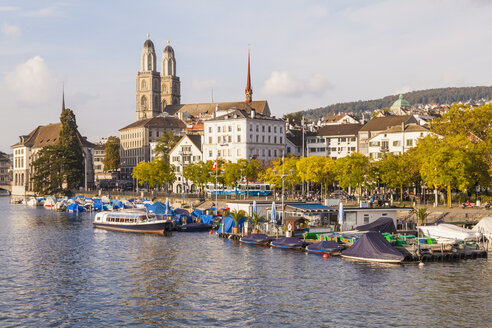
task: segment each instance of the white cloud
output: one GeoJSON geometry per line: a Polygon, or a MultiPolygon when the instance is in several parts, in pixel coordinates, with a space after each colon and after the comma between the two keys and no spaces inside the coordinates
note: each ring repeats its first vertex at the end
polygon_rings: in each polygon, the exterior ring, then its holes
{"type": "Polygon", "coordinates": [[[4,81],[5,88],[9,90],[11,95],[17,102],[29,105],[38,105],[47,103],[55,97],[59,92],[61,83],[59,78],[50,70],[44,61],[40,56],[36,56],[19,65],[13,71],[6,74],[4,81]]]}
{"type": "Polygon", "coordinates": [[[19,9],[18,7],[8,6],[0,6],[0,12],[9,11],[15,11],[19,9]]]}
{"type": "Polygon", "coordinates": [[[42,17],[61,16],[62,12],[57,8],[59,7],[45,7],[47,8],[43,8],[33,11],[26,12],[22,14],[22,16],[29,17],[42,17]]]}
{"type": "Polygon", "coordinates": [[[409,87],[411,86],[405,85],[403,87],[393,93],[393,95],[405,94],[406,93],[413,91],[413,88],[409,87]]]}
{"type": "Polygon", "coordinates": [[[12,25],[7,24],[9,23],[4,23],[1,28],[1,33],[5,36],[9,37],[13,37],[15,38],[21,36],[21,31],[19,27],[12,25]]]}
{"type": "Polygon", "coordinates": [[[308,94],[321,96],[326,90],[334,88],[321,74],[316,74],[308,79],[302,79],[291,76],[287,71],[273,71],[270,76],[267,80],[266,80],[261,92],[268,96],[299,97],[308,94]]]}

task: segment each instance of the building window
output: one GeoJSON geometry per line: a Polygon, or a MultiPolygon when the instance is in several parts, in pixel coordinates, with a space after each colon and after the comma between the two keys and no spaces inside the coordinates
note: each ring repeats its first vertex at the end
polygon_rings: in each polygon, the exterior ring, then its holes
{"type": "Polygon", "coordinates": [[[228,126],[228,131],[231,132],[232,132],[232,126],[228,126]]]}
{"type": "Polygon", "coordinates": [[[283,131],[283,128],[281,126],[280,128],[280,133],[284,132],[283,131]]]}
{"type": "Polygon", "coordinates": [[[265,132],[265,126],[263,124],[262,128],[262,132],[265,132]]]}
{"type": "Polygon", "coordinates": [[[237,125],[237,131],[241,131],[241,126],[239,125],[237,125]]]}
{"type": "Polygon", "coordinates": [[[277,131],[277,127],[275,125],[274,129],[274,133],[278,132],[277,131]]]}
{"type": "Polygon", "coordinates": [[[262,136],[262,142],[265,143],[265,136],[262,136]]]}
{"type": "Polygon", "coordinates": [[[218,142],[220,145],[221,141],[221,136],[218,136],[218,142]]]}
{"type": "Polygon", "coordinates": [[[413,146],[413,139],[407,139],[406,142],[406,146],[411,147],[413,146]]]}
{"type": "Polygon", "coordinates": [[[210,158],[213,157],[213,153],[211,149],[209,152],[209,156],[210,158]]]}
{"type": "Polygon", "coordinates": [[[268,139],[268,143],[271,143],[271,137],[269,134],[268,139]]]}
{"type": "Polygon", "coordinates": [[[212,133],[212,127],[209,127],[209,133],[212,133]]]}
{"type": "Polygon", "coordinates": [[[256,143],[260,142],[259,141],[259,137],[260,136],[256,135],[256,143]]]}
{"type": "Polygon", "coordinates": [[[280,142],[282,145],[283,141],[283,137],[280,137],[280,142]]]}
{"type": "Polygon", "coordinates": [[[152,137],[152,132],[153,131],[149,130],[149,137],[152,137]]]}
{"type": "Polygon", "coordinates": [[[217,128],[217,132],[221,132],[221,128],[219,125],[217,128]]]}
{"type": "Polygon", "coordinates": [[[249,125],[249,131],[253,132],[251,131],[253,131],[253,126],[251,125],[249,125]]]}
{"type": "Polygon", "coordinates": [[[270,134],[271,130],[271,126],[268,126],[268,131],[270,134]]]}
{"type": "Polygon", "coordinates": [[[278,137],[274,136],[274,143],[277,143],[277,138],[278,137]]]}
{"type": "Polygon", "coordinates": [[[228,138],[228,142],[232,142],[232,138],[229,134],[228,138]]]}
{"type": "Polygon", "coordinates": [[[212,138],[210,135],[209,140],[209,144],[212,144],[212,138]]]}
{"type": "Polygon", "coordinates": [[[237,137],[237,142],[241,142],[241,137],[239,134],[237,137]]]}
{"type": "Polygon", "coordinates": [[[400,145],[400,141],[393,141],[392,145],[395,147],[401,146],[400,145]]]}
{"type": "Polygon", "coordinates": [[[256,126],[256,132],[260,131],[259,130],[259,126],[257,124],[256,126]]]}

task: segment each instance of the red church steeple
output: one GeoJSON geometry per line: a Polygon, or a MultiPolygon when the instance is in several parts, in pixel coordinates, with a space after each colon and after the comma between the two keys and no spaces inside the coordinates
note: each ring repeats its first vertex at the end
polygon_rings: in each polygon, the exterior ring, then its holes
{"type": "Polygon", "coordinates": [[[250,51],[248,48],[248,68],[247,79],[247,83],[245,91],[245,101],[248,105],[249,104],[252,102],[252,96],[253,92],[251,86],[250,67],[250,51]]]}

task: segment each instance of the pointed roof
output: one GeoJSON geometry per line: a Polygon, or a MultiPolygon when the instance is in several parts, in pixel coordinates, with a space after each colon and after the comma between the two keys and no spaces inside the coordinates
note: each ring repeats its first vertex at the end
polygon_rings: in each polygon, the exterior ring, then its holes
{"type": "Polygon", "coordinates": [[[346,135],[357,135],[359,130],[361,129],[363,125],[359,124],[338,124],[336,125],[330,125],[324,126],[319,129],[317,133],[318,136],[325,136],[346,135]]]}
{"type": "Polygon", "coordinates": [[[248,65],[247,82],[245,90],[245,96],[246,94],[245,101],[248,105],[249,104],[252,102],[252,95],[253,93],[251,85],[250,68],[250,49],[248,49],[248,65]]]}

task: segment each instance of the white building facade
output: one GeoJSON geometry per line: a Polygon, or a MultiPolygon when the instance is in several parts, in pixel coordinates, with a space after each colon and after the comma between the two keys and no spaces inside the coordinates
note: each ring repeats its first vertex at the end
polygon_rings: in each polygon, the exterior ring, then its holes
{"type": "Polygon", "coordinates": [[[316,135],[306,137],[307,145],[307,156],[325,156],[335,159],[347,156],[354,152],[358,152],[358,132],[363,126],[359,124],[341,124],[337,125],[329,125],[321,127],[318,131],[316,135]]]}
{"type": "Polygon", "coordinates": [[[249,114],[245,111],[237,109],[225,115],[208,120],[204,122],[203,157],[204,161],[221,158],[227,161],[236,162],[240,159],[255,159],[265,163],[281,156],[284,151],[286,146],[285,123],[283,120],[270,117],[258,114],[253,110],[249,114]]]}
{"type": "Polygon", "coordinates": [[[202,144],[202,135],[184,135],[178,142],[169,153],[170,164],[174,166],[174,170],[176,177],[172,190],[177,193],[188,192],[196,192],[200,186],[195,186],[192,182],[187,180],[183,175],[183,171],[186,166],[190,164],[202,161],[203,155],[201,150],[202,144]]]}
{"type": "Polygon", "coordinates": [[[375,160],[381,159],[385,153],[390,153],[396,155],[401,155],[409,149],[415,147],[420,139],[432,134],[429,130],[422,126],[415,124],[410,124],[400,127],[398,126],[390,128],[370,139],[368,145],[369,157],[375,160]]]}

